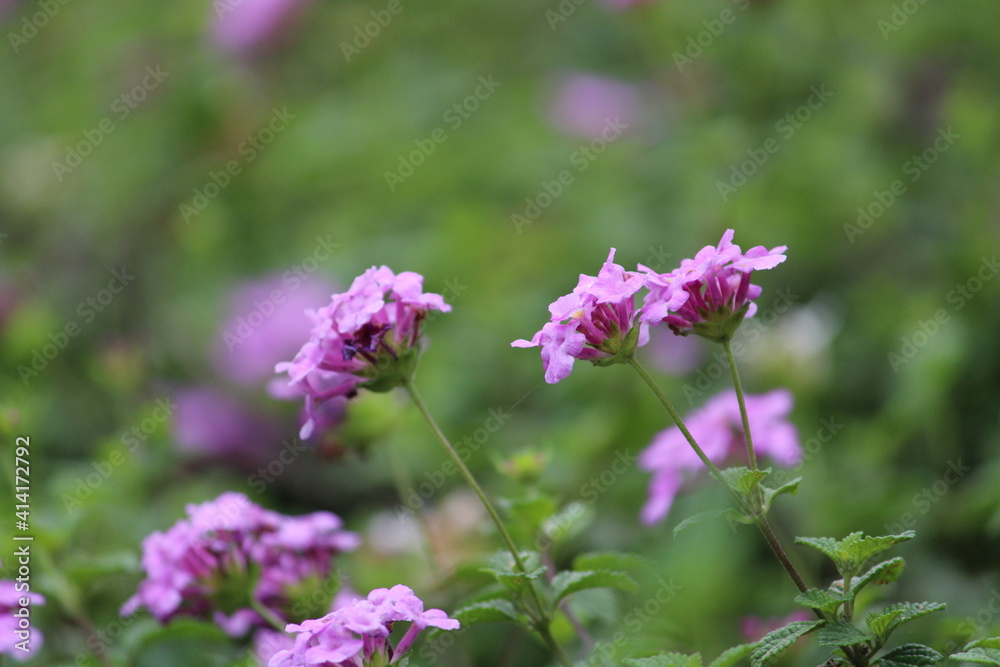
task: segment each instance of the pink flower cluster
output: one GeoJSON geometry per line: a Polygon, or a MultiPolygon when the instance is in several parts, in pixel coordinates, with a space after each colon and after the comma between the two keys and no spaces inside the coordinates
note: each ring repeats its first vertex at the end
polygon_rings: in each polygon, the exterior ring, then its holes
{"type": "Polygon", "coordinates": [[[648,326],[665,323],[679,336],[695,333],[717,341],[730,337],[745,316],[752,316],[756,309],[752,301],[760,295],[762,288],[750,284],[751,271],[772,268],[785,259],[784,246],[768,250],[761,245],[742,254],[740,247],[732,244],[733,230],[726,230],[718,247],[706,246],[692,259],[684,259],[678,269],[661,275],[642,264],[633,273],[614,263],[614,247],[596,278],[582,274],[572,293],[553,302],[549,308],[551,319],[530,341],[522,339],[512,342],[513,347],[540,347],[546,382],[556,383],[569,375],[577,358],[599,364],[626,361],[636,348],[648,342],[648,326]],[[643,288],[648,288],[641,308],[637,310],[634,304],[635,295],[643,288]]]}
{"type": "Polygon", "coordinates": [[[45,603],[44,597],[37,593],[27,591],[23,585],[11,580],[0,580],[0,656],[7,655],[20,662],[28,659],[41,647],[43,640],[41,633],[26,625],[21,625],[22,620],[27,622],[27,618],[16,615],[20,609],[27,609],[21,604],[24,599],[31,605],[40,605],[45,603]]]}
{"type": "Polygon", "coordinates": [[[439,294],[422,293],[423,277],[414,272],[393,273],[387,266],[373,267],[357,278],[346,292],[333,295],[329,305],[317,311],[306,311],[314,323],[310,338],[291,362],[279,362],[274,369],[279,373],[287,372],[291,380],[290,386],[305,394],[307,419],[299,435],[308,439],[323,415],[317,409],[320,404],[340,396],[353,397],[360,388],[382,391],[397,386],[412,373],[420,334],[420,325],[429,311],[450,312],[450,308],[439,294]]]}
{"type": "Polygon", "coordinates": [[[212,501],[187,506],[188,518],[180,520],[165,532],[154,532],[144,540],[142,562],[147,577],[140,583],[137,593],[122,606],[122,615],[130,615],[143,606],[163,624],[180,615],[213,620],[231,636],[242,636],[253,628],[267,626],[266,622],[251,606],[251,597],[279,617],[285,618],[290,605],[289,590],[306,582],[322,583],[332,574],[334,555],[358,548],[360,541],[356,534],[343,530],[341,519],[332,513],[318,512],[296,517],[285,516],[259,507],[242,494],[229,492],[212,501]]]}
{"type": "Polygon", "coordinates": [[[449,618],[445,612],[439,609],[424,610],[423,603],[407,586],[397,585],[389,589],[381,588],[371,591],[366,600],[358,600],[321,618],[287,625],[286,632],[297,634],[293,648],[277,652],[269,661],[269,667],[364,667],[371,664],[385,665],[397,663],[406,653],[422,630],[430,626],[448,631],[460,628],[459,621],[449,618]],[[388,640],[393,624],[400,621],[411,622],[410,626],[395,647],[389,646],[388,640]]]}
{"type": "MultiPolygon", "coordinates": [[[[642,468],[653,473],[649,489],[649,499],[642,512],[642,520],[648,524],[656,523],[667,515],[674,499],[685,479],[703,469],[704,465],[695,453],[676,425],[656,434],[651,445],[640,455],[639,462],[642,468]]],[[[745,400],[755,451],[760,455],[767,456],[782,465],[791,466],[801,461],[802,454],[796,428],[787,420],[793,405],[792,394],[782,388],[762,395],[746,395],[745,400]]],[[[739,406],[735,391],[730,389],[712,398],[702,408],[685,418],[685,424],[708,458],[718,465],[729,459],[745,455],[746,444],[739,406]]]]}

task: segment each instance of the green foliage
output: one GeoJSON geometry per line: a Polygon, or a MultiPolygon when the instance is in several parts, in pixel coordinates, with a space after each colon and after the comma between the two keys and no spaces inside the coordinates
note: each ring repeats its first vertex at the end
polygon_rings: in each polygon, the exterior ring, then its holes
{"type": "Polygon", "coordinates": [[[916,667],[926,665],[933,665],[943,660],[943,656],[932,648],[924,645],[911,643],[898,646],[887,652],[873,664],[880,665],[884,667],[916,667]]]}
{"type": "Polygon", "coordinates": [[[556,603],[568,596],[579,591],[596,588],[615,588],[630,592],[635,592],[639,589],[635,581],[625,573],[606,570],[590,570],[586,571],[564,571],[557,574],[551,581],[556,603]]]}
{"type": "Polygon", "coordinates": [[[839,620],[827,622],[819,631],[818,636],[818,644],[825,646],[852,646],[872,639],[872,635],[868,633],[863,632],[850,623],[839,620]]]}
{"type": "Polygon", "coordinates": [[[527,627],[530,621],[528,617],[519,611],[509,599],[494,599],[474,603],[461,608],[455,611],[453,616],[462,623],[471,625],[490,622],[511,621],[527,627]]]}
{"type": "Polygon", "coordinates": [[[763,494],[763,510],[765,514],[768,512],[774,499],[778,496],[786,494],[793,495],[797,494],[802,478],[797,477],[776,488],[771,488],[762,484],[761,487],[763,494]]]}
{"type": "Polygon", "coordinates": [[[760,640],[752,651],[750,660],[752,667],[762,667],[793,645],[800,638],[810,633],[824,625],[825,621],[819,620],[817,621],[796,621],[769,633],[760,640]]]}
{"type": "Polygon", "coordinates": [[[861,531],[850,534],[842,540],[836,540],[832,538],[808,538],[802,537],[796,538],[796,542],[816,549],[827,555],[833,560],[841,574],[845,577],[853,577],[858,574],[870,558],[882,552],[901,542],[913,539],[916,534],[912,531],[907,531],[898,535],[880,536],[865,536],[861,531]]]}
{"type": "Polygon", "coordinates": [[[750,654],[757,647],[757,643],[750,643],[735,646],[728,649],[713,661],[708,667],[731,667],[750,654]]]}
{"type": "Polygon", "coordinates": [[[946,604],[925,602],[919,603],[904,602],[892,605],[866,618],[866,622],[873,632],[884,640],[894,630],[900,625],[933,612],[945,609],[946,604]]]}
{"type": "Polygon", "coordinates": [[[662,653],[656,656],[636,659],[626,659],[623,664],[633,667],[702,667],[703,663],[700,654],[687,655],[679,653],[662,653]]]}
{"type": "Polygon", "coordinates": [[[976,640],[968,643],[960,652],[952,654],[949,659],[955,661],[961,661],[982,664],[1000,666],[1000,637],[992,637],[976,640]]]}
{"type": "Polygon", "coordinates": [[[870,568],[869,570],[859,577],[852,579],[850,594],[852,598],[857,596],[858,592],[865,586],[871,583],[879,585],[884,585],[894,581],[902,574],[905,564],[904,558],[896,557],[891,559],[884,561],[870,568]]]}
{"type": "Polygon", "coordinates": [[[801,605],[814,609],[820,610],[829,614],[832,614],[849,599],[843,593],[834,589],[825,590],[817,589],[809,589],[795,598],[795,602],[801,605]]]}

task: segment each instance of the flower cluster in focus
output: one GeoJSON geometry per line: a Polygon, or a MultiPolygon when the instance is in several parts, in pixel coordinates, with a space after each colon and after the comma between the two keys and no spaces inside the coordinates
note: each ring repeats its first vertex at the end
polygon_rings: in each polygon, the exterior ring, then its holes
{"type": "Polygon", "coordinates": [[[772,268],[783,261],[785,245],[769,250],[760,245],[742,254],[740,247],[732,244],[734,232],[730,229],[725,232],[718,246],[706,246],[692,259],[684,259],[678,269],[662,274],[642,265],[630,272],[614,262],[615,248],[611,251],[597,277],[581,275],[576,289],[549,305],[551,319],[530,341],[522,339],[512,342],[513,347],[540,347],[546,382],[556,383],[568,376],[576,359],[587,360],[600,365],[626,361],[636,348],[648,342],[648,327],[664,323],[677,335],[695,334],[717,341],[729,339],[745,317],[752,316],[757,309],[753,301],[761,294],[761,287],[749,283],[752,271],[772,268]],[[634,296],[643,288],[647,289],[641,309],[635,309],[634,296]]]}
{"type": "Polygon", "coordinates": [[[314,323],[310,338],[291,362],[278,363],[274,370],[279,373],[288,372],[291,387],[305,394],[307,419],[300,434],[303,439],[310,437],[323,416],[317,407],[336,397],[353,397],[360,387],[375,391],[386,391],[407,381],[415,369],[421,323],[429,311],[450,312],[450,308],[439,294],[422,293],[423,276],[412,272],[393,273],[387,266],[373,267],[357,278],[346,292],[333,295],[329,305],[316,311],[307,311],[314,323]]]}
{"type": "MultiPolygon", "coordinates": [[[[686,478],[703,469],[704,465],[695,453],[677,426],[672,426],[656,435],[650,446],[640,455],[639,462],[642,468],[653,473],[649,489],[649,499],[642,512],[642,520],[648,524],[656,523],[666,516],[678,491],[686,478]]],[[[801,461],[802,455],[796,428],[787,420],[793,405],[792,395],[787,390],[779,389],[760,395],[747,395],[745,401],[755,449],[758,454],[767,456],[783,466],[793,466],[801,461]]],[[[687,417],[685,424],[708,458],[717,464],[738,456],[745,456],[746,444],[738,401],[734,390],[728,390],[710,399],[704,406],[687,417]]]]}
{"type": "Polygon", "coordinates": [[[397,585],[389,589],[381,588],[371,591],[366,600],[358,600],[321,618],[288,625],[285,631],[296,634],[293,648],[277,652],[268,663],[269,667],[381,667],[398,662],[406,653],[422,630],[431,627],[447,630],[459,629],[460,623],[439,609],[424,610],[423,603],[407,586],[397,585]],[[388,642],[393,624],[400,621],[411,622],[410,626],[394,648],[388,642]]]}
{"type": "Polygon", "coordinates": [[[121,614],[129,615],[142,606],[163,624],[178,615],[214,620],[230,636],[242,636],[253,628],[263,627],[268,624],[253,607],[259,604],[276,616],[286,620],[296,591],[326,582],[333,572],[333,556],[357,548],[360,540],[356,534],[343,530],[341,519],[330,512],[318,512],[296,517],[286,516],[260,508],[240,493],[229,492],[212,501],[187,506],[188,518],[180,520],[165,532],[154,532],[144,540],[142,562],[146,575],[136,594],[123,605],[121,614]]]}

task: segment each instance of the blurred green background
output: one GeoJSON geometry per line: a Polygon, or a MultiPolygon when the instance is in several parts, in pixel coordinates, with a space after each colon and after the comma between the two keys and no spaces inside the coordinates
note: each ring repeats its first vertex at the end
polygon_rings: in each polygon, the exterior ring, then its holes
{"type": "MultiPolygon", "coordinates": [[[[457,562],[478,563],[492,547],[490,531],[455,476],[425,499],[431,538],[415,548],[414,525],[397,521],[395,474],[429,482],[444,456],[403,396],[366,396],[350,407],[344,428],[258,487],[252,476],[295,440],[298,405],[269,398],[266,373],[240,371],[268,354],[254,346],[253,312],[271,326],[266,307],[235,294],[260,281],[315,307],[371,264],[421,272],[455,310],[428,323],[419,382],[447,433],[470,437],[498,407],[512,414],[469,461],[495,495],[517,493],[493,462],[530,446],[551,452],[540,486],[566,501],[584,501],[594,523],[556,550],[562,565],[578,552],[619,548],[648,555],[677,590],[611,659],[665,650],[717,652],[740,641],[743,616],[786,616],[794,590],[756,533],[707,523],[672,538],[671,528],[689,514],[727,502],[711,484],[692,484],[658,527],[638,522],[650,475],[632,467],[588,504],[589,481],[608,469],[619,451],[638,453],[667,422],[655,400],[627,368],[580,365],[560,385],[544,385],[538,353],[508,346],[542,327],[548,303],[572,289],[579,273],[595,274],[613,245],[620,263],[668,270],[732,227],[742,247],[788,245],[788,262],[758,276],[762,318],[783,293],[793,307],[749,333],[740,363],[749,392],[788,386],[797,397],[793,417],[803,441],[817,437],[799,496],[778,503],[774,520],[784,538],[915,528],[919,537],[899,550],[910,571],[887,592],[892,598],[948,602],[952,623],[926,619],[899,637],[944,646],[1000,626],[988,603],[998,598],[1000,387],[998,244],[1000,5],[990,2],[661,1],[625,7],[599,2],[322,2],[258,0],[132,4],[50,0],[0,3],[0,321],[4,452],[19,434],[32,437],[32,523],[37,536],[33,585],[49,602],[34,611],[47,643],[33,665],[94,665],[94,632],[112,633],[106,655],[138,665],[227,665],[243,658],[245,648],[193,629],[190,642],[151,635],[152,621],[117,622],[117,608],[136,588],[141,538],[180,519],[184,505],[233,489],[282,512],[333,509],[366,538],[365,547],[341,561],[356,590],[406,582],[432,604],[453,611],[470,591],[448,579],[457,562]],[[241,316],[253,331],[233,344],[241,316]],[[943,481],[951,465],[966,468],[956,482],[943,481]],[[829,422],[840,425],[825,444],[817,440],[829,422]]],[[[709,346],[672,340],[664,329],[641,354],[679,408],[688,412],[725,386],[709,346]]],[[[464,631],[440,665],[545,665],[533,640],[501,625],[464,631]]],[[[597,639],[615,631],[613,607],[623,615],[649,601],[645,593],[596,596],[587,604],[597,639]]],[[[812,582],[832,576],[811,553],[792,548],[812,582]]],[[[816,664],[819,655],[795,655],[788,664],[816,664]]]]}

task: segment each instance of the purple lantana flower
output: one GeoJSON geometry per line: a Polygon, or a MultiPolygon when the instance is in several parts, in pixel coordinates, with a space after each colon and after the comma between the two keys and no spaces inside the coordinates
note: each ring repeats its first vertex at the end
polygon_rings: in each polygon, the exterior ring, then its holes
{"type": "Polygon", "coordinates": [[[581,274],[577,285],[571,293],[559,298],[549,306],[551,320],[530,340],[519,339],[510,344],[514,347],[540,347],[546,382],[555,384],[569,375],[576,359],[588,360],[598,364],[611,363],[622,360],[648,341],[648,326],[636,321],[634,295],[645,285],[646,279],[642,273],[627,271],[613,261],[616,250],[612,248],[597,277],[581,274]]]}
{"type": "Polygon", "coordinates": [[[371,591],[366,600],[358,600],[321,618],[288,625],[285,630],[296,635],[293,648],[280,651],[271,658],[268,667],[360,667],[394,664],[403,658],[421,631],[428,627],[451,631],[460,628],[459,621],[449,618],[445,612],[439,609],[424,610],[423,603],[407,586],[397,585],[389,589],[382,588],[371,591]],[[387,641],[395,622],[410,622],[410,627],[394,648],[387,641]]]}
{"type": "Polygon", "coordinates": [[[678,269],[662,275],[640,264],[639,269],[647,275],[648,292],[641,311],[640,321],[654,325],[664,322],[678,335],[696,334],[718,341],[730,338],[745,317],[753,316],[757,306],[752,302],[761,294],[761,287],[750,284],[751,274],[754,270],[769,269],[784,261],[786,246],[781,246],[768,250],[762,246],[755,247],[743,254],[739,246],[731,244],[735,232],[730,228],[724,234],[718,246],[706,246],[692,259],[684,259],[678,269]]]}
{"type": "Polygon", "coordinates": [[[413,272],[393,273],[387,266],[373,267],[357,278],[346,292],[334,295],[329,305],[317,311],[307,311],[314,323],[311,336],[292,361],[276,364],[276,373],[287,373],[291,379],[290,386],[305,394],[307,419],[300,433],[302,438],[309,438],[321,416],[316,412],[319,405],[336,397],[353,397],[360,387],[375,391],[386,391],[408,380],[415,367],[420,337],[420,324],[431,310],[446,312],[451,310],[440,295],[422,292],[423,276],[413,272]]]}
{"type": "Polygon", "coordinates": [[[11,580],[0,580],[0,656],[7,655],[20,662],[27,660],[42,646],[43,638],[40,632],[30,626],[22,626],[19,621],[30,617],[30,608],[22,607],[22,601],[27,601],[29,605],[43,605],[46,599],[40,594],[24,590],[23,585],[11,580]],[[23,608],[27,608],[27,616],[20,617],[15,615],[23,608]]]}
{"type": "Polygon", "coordinates": [[[295,606],[292,597],[298,589],[323,583],[334,574],[333,556],[357,548],[360,540],[356,534],[343,530],[340,518],[329,512],[318,512],[304,516],[288,517],[257,506],[242,494],[229,492],[212,501],[187,506],[188,518],[180,520],[166,532],[155,532],[144,539],[142,564],[147,576],[140,584],[137,593],[122,606],[122,615],[129,615],[144,606],[161,624],[181,615],[212,620],[231,636],[242,636],[254,628],[267,626],[266,621],[252,608],[251,597],[278,617],[290,620],[288,610],[295,606]]]}
{"type": "MultiPolygon", "coordinates": [[[[666,516],[678,491],[686,479],[700,471],[704,466],[676,425],[656,434],[651,445],[640,455],[639,462],[642,468],[653,473],[649,489],[649,499],[642,512],[642,520],[648,524],[656,523],[666,516]]],[[[755,450],[758,454],[769,457],[782,466],[793,466],[801,461],[802,453],[796,428],[788,420],[793,402],[791,393],[783,388],[761,395],[746,395],[745,400],[755,450]]],[[[686,426],[707,457],[719,465],[732,457],[745,456],[746,447],[741,415],[735,391],[730,389],[712,398],[701,408],[685,419],[686,426]]]]}

